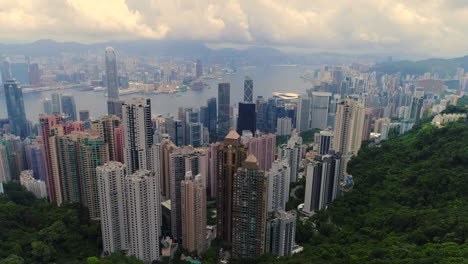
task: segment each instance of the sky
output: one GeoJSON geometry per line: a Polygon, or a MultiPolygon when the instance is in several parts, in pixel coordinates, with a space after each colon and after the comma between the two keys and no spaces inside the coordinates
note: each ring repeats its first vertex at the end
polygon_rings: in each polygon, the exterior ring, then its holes
{"type": "Polygon", "coordinates": [[[0,42],[6,43],[29,42],[42,39],[91,43],[119,40],[152,39],[193,40],[214,45],[225,43],[229,45],[259,45],[331,52],[374,53],[412,53],[425,54],[436,57],[454,57],[468,54],[468,0],[256,0],[0,0],[0,42]]]}

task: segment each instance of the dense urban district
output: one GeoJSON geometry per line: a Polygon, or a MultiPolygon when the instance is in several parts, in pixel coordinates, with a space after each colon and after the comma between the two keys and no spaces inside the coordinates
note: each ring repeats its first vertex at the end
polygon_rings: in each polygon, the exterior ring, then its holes
{"type": "Polygon", "coordinates": [[[381,64],[358,62],[347,65],[325,65],[313,67],[299,76],[308,87],[301,93],[279,92],[255,97],[255,78],[243,77],[243,87],[232,87],[222,76],[237,74],[238,68],[249,66],[198,59],[180,59],[155,61],[151,58],[126,58],[120,63],[114,49],[108,46],[101,55],[64,56],[59,59],[18,56],[2,57],[1,73],[7,118],[0,120],[0,264],[189,263],[197,264],[206,263],[390,263],[468,263],[468,76],[463,65],[452,63],[448,68],[413,74],[407,69],[412,65],[427,65],[391,61],[381,64]],[[209,83],[217,79],[217,96],[189,105],[178,106],[177,114],[157,114],[152,107],[152,96],[211,89],[209,83]],[[103,93],[107,114],[94,119],[92,109],[78,109],[74,94],[62,92],[67,89],[103,93]],[[24,96],[28,93],[37,94],[42,108],[34,121],[26,117],[27,104],[24,96]],[[241,102],[232,103],[233,93],[243,91],[241,102]],[[139,95],[132,98],[121,97],[135,93],[139,95]],[[40,98],[46,92],[52,98],[40,98]]]}

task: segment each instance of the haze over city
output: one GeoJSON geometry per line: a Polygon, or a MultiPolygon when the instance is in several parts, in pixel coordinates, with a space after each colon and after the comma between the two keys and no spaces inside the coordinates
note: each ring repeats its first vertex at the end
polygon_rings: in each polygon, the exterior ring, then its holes
{"type": "Polygon", "coordinates": [[[0,239],[0,264],[335,264],[339,263],[360,264],[443,264],[468,263],[468,83],[468,1],[432,0],[385,1],[215,0],[24,0],[12,1],[0,0],[0,239]]]}

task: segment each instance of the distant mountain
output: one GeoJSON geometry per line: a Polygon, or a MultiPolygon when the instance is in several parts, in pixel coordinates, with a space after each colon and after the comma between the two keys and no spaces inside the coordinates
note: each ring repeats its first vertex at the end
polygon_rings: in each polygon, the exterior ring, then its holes
{"type": "Polygon", "coordinates": [[[449,59],[430,59],[418,61],[406,61],[408,60],[386,63],[381,63],[374,66],[370,71],[385,72],[383,73],[393,74],[399,72],[403,74],[411,74],[420,75],[429,72],[434,73],[438,73],[441,77],[452,76],[455,74],[457,68],[464,68],[466,72],[468,69],[468,55],[466,56],[457,58],[449,59]]]}
{"type": "Polygon", "coordinates": [[[25,55],[33,57],[51,56],[61,56],[66,53],[71,54],[104,53],[105,46],[112,46],[118,53],[139,56],[161,58],[171,58],[178,57],[183,59],[192,60],[200,58],[209,63],[223,63],[229,65],[259,65],[282,64],[299,64],[310,65],[333,64],[349,64],[358,61],[381,61],[385,56],[377,55],[348,55],[332,53],[286,53],[277,49],[269,47],[251,47],[244,49],[223,48],[219,49],[208,48],[205,44],[193,41],[151,40],[115,41],[91,44],[85,44],[74,42],[59,42],[52,40],[39,40],[31,43],[17,44],[0,44],[0,55],[8,56],[13,55],[25,55]]]}

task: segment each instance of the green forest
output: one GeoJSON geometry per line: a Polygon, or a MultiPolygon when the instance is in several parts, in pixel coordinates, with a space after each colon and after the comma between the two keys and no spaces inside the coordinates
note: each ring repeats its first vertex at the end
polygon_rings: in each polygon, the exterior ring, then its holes
{"type": "MultiPolygon", "coordinates": [[[[355,186],[349,193],[338,199],[325,210],[306,220],[298,219],[296,238],[297,243],[304,246],[304,252],[290,257],[277,258],[267,254],[258,259],[242,260],[242,263],[310,263],[314,264],[341,263],[368,263],[443,264],[468,263],[468,124],[464,121],[453,122],[441,128],[437,128],[426,121],[408,133],[372,147],[363,147],[356,158],[352,159],[349,165],[349,172],[354,176],[355,186]]],[[[35,200],[32,194],[23,190],[16,182],[4,185],[6,194],[0,198],[0,264],[59,263],[71,264],[112,263],[142,263],[118,253],[105,259],[98,258],[101,251],[99,223],[88,220],[86,210],[75,204],[68,204],[58,208],[52,204],[35,200]]],[[[211,252],[214,257],[217,252],[211,252]]]]}

